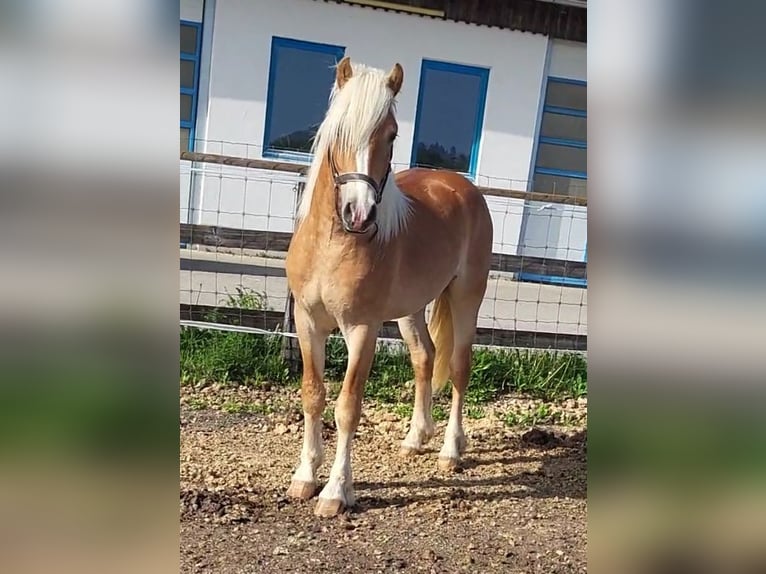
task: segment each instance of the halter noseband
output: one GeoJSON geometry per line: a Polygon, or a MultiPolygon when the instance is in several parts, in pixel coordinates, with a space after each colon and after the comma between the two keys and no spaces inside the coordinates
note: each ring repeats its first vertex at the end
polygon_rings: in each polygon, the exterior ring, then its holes
{"type": "MultiPolygon", "coordinates": [[[[347,172],[340,175],[331,152],[328,148],[328,159],[335,186],[336,194],[340,189],[341,185],[354,181],[361,181],[365,183],[373,189],[375,196],[375,205],[379,204],[382,199],[382,195],[388,178],[391,171],[391,166],[389,162],[386,172],[380,184],[366,174],[358,172],[347,172]]],[[[336,200],[336,209],[338,208],[336,200]]]]}

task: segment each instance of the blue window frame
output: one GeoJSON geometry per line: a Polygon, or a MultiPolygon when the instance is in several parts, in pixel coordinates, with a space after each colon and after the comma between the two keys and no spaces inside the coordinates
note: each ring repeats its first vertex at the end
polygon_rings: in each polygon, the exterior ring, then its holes
{"type": "MultiPolygon", "coordinates": [[[[548,77],[546,85],[542,118],[540,126],[533,176],[532,191],[570,196],[587,197],[587,84],[583,81],[554,77],[548,77]]],[[[587,287],[587,279],[581,279],[535,274],[520,274],[518,279],[552,284],[583,287],[587,287]]],[[[587,262],[587,243],[583,260],[587,262]]]]}
{"type": "Polygon", "coordinates": [[[542,119],[538,138],[533,179],[533,191],[582,197],[587,196],[587,82],[554,77],[549,77],[547,81],[542,119]]]}
{"type": "Polygon", "coordinates": [[[411,161],[411,166],[418,166],[450,169],[474,177],[476,173],[488,85],[489,69],[424,59],[421,68],[411,161]]]}
{"type": "Polygon", "coordinates": [[[199,81],[200,59],[202,40],[202,24],[197,22],[180,20],[180,149],[190,151],[194,149],[196,116],[199,81]]]}
{"type": "Polygon", "coordinates": [[[314,136],[326,112],[330,93],[335,77],[335,67],[345,54],[345,47],[274,36],[272,40],[263,147],[262,156],[301,161],[311,161],[310,151],[314,136]]]}

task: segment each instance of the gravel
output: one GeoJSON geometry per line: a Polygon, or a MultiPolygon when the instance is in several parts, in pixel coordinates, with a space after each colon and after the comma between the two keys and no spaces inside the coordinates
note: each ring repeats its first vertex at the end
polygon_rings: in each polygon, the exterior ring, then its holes
{"type": "MultiPolygon", "coordinates": [[[[586,572],[586,459],[585,402],[580,400],[558,406],[573,413],[581,426],[517,428],[504,425],[501,416],[513,398],[485,407],[485,417],[465,420],[468,449],[461,473],[444,473],[436,465],[446,421],[437,422],[437,433],[423,456],[403,460],[397,453],[408,422],[384,408],[366,403],[352,453],[357,506],[338,518],[322,519],[313,516],[314,500],[300,503],[284,496],[303,444],[300,404],[297,390],[237,388],[215,385],[197,389],[181,387],[181,446],[180,457],[181,571],[186,573],[451,572],[569,573],[586,572]]],[[[320,469],[320,483],[327,477],[335,443],[334,424],[329,416],[324,428],[326,461],[320,469]]]]}

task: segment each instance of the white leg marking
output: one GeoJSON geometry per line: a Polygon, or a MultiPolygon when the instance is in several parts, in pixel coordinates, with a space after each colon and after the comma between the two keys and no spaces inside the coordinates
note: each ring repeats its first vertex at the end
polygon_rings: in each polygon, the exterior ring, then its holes
{"type": "Polygon", "coordinates": [[[439,454],[439,458],[448,459],[459,460],[466,446],[466,442],[462,424],[462,401],[453,400],[448,424],[445,433],[445,437],[443,446],[439,454]]]}
{"type": "Polygon", "coordinates": [[[353,489],[350,454],[352,436],[349,432],[338,431],[338,442],[335,459],[330,474],[329,480],[319,495],[321,499],[334,500],[341,500],[346,507],[352,507],[355,503],[355,497],[353,489]]]}
{"type": "Polygon", "coordinates": [[[301,456],[300,464],[293,476],[293,480],[309,483],[316,483],[316,471],[323,461],[322,426],[321,416],[314,416],[304,412],[304,441],[301,456]]]}
{"type": "Polygon", "coordinates": [[[411,420],[409,431],[401,445],[404,448],[420,451],[430,440],[434,436],[435,428],[432,416],[432,402],[430,386],[430,382],[427,383],[428,388],[423,392],[416,393],[416,399],[411,420]]]}

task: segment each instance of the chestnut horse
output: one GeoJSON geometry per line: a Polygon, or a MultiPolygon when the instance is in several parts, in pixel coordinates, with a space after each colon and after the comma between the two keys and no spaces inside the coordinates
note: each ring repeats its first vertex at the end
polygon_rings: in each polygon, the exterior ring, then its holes
{"type": "Polygon", "coordinates": [[[397,319],[401,334],[410,351],[415,379],[414,408],[408,433],[401,446],[402,455],[421,454],[434,433],[431,397],[451,378],[453,387],[451,410],[438,465],[444,470],[456,470],[466,445],[461,415],[469,376],[478,313],[486,288],[490,266],[493,230],[490,214],[483,196],[471,182],[455,172],[413,168],[392,175],[391,158],[398,125],[394,115],[394,99],[402,87],[403,71],[398,62],[389,73],[350,61],[346,56],[338,65],[328,110],[313,143],[314,158],[297,212],[297,225],[287,254],[286,275],[295,300],[295,321],[303,363],[301,390],[305,429],[300,463],[293,476],[287,495],[304,500],[313,496],[317,489],[317,470],[323,460],[322,415],[325,405],[324,369],[326,340],[333,329],[339,327],[348,348],[347,370],[335,408],[338,442],[329,480],[320,493],[314,514],[332,517],[355,504],[351,467],[352,439],[360,419],[364,386],[374,358],[378,333],[384,321],[397,319]],[[435,299],[431,320],[426,324],[425,307],[435,299]]]}

